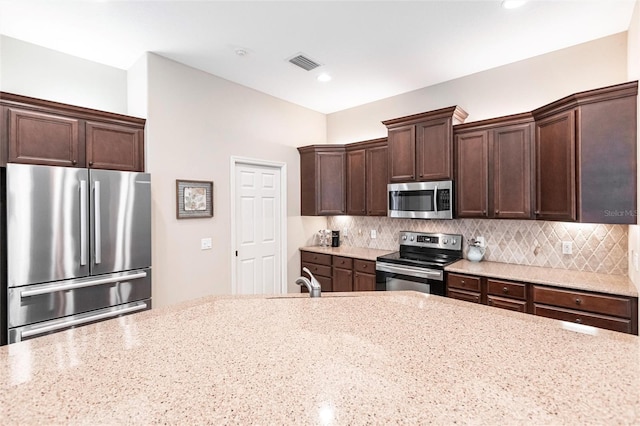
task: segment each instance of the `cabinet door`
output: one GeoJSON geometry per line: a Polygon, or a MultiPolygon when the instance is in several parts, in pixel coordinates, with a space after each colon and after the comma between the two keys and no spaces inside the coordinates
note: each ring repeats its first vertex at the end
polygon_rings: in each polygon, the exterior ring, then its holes
{"type": "Polygon", "coordinates": [[[317,197],[318,215],[336,215],[345,214],[345,152],[319,152],[316,158],[317,163],[316,165],[317,197]]]}
{"type": "Polygon", "coordinates": [[[452,150],[453,152],[452,139],[452,126],[450,117],[445,119],[433,120],[416,125],[416,164],[418,176],[417,180],[437,180],[452,179],[453,173],[452,150]]]}
{"type": "Polygon", "coordinates": [[[366,150],[366,187],[367,195],[366,199],[367,209],[367,215],[372,216],[387,216],[388,195],[387,191],[388,175],[388,146],[381,146],[372,148],[366,150]]]}
{"type": "Polygon", "coordinates": [[[376,276],[372,274],[367,274],[359,272],[355,272],[354,276],[353,285],[353,291],[375,291],[376,280],[376,276]]]}
{"type": "Polygon", "coordinates": [[[340,292],[349,292],[353,291],[353,273],[352,269],[345,269],[334,267],[333,270],[332,283],[333,291],[340,292]]]}
{"type": "Polygon", "coordinates": [[[143,144],[143,130],[139,128],[128,126],[109,123],[93,122],[86,122],[86,140],[87,160],[89,168],[118,170],[125,171],[144,171],[143,144]]]}
{"type": "MultiPolygon", "coordinates": [[[[347,215],[366,215],[366,167],[365,162],[366,160],[365,149],[346,152],[347,162],[347,215]]],[[[385,174],[385,182],[387,178],[385,174]]]]}
{"type": "Polygon", "coordinates": [[[41,112],[10,107],[7,108],[8,122],[8,162],[23,163],[43,165],[84,167],[84,158],[85,154],[84,147],[81,143],[81,127],[78,119],[41,112]]]}
{"type": "Polygon", "coordinates": [[[455,141],[457,154],[456,181],[456,201],[457,217],[488,217],[488,136],[486,131],[481,131],[456,136],[455,141]]]}
{"type": "Polygon", "coordinates": [[[532,196],[531,137],[533,124],[525,124],[493,130],[491,134],[491,146],[493,170],[493,176],[491,180],[493,197],[493,215],[497,218],[512,218],[527,219],[532,218],[532,196]]]}
{"type": "Polygon", "coordinates": [[[571,110],[536,121],[535,155],[536,171],[536,218],[544,220],[555,220],[576,221],[576,198],[575,185],[576,181],[575,160],[576,133],[575,124],[575,111],[571,110]]]}
{"type": "Polygon", "coordinates": [[[388,130],[389,167],[389,182],[407,182],[415,180],[416,160],[415,153],[416,155],[415,128],[411,125],[388,130]]]}

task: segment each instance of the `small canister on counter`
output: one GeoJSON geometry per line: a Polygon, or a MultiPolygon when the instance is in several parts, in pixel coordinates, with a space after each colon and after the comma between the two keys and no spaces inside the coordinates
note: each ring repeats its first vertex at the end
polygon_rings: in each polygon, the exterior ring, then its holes
{"type": "Polygon", "coordinates": [[[340,232],[337,230],[333,230],[335,231],[331,231],[331,237],[332,235],[331,242],[331,246],[334,247],[339,247],[340,243],[340,232]]]}

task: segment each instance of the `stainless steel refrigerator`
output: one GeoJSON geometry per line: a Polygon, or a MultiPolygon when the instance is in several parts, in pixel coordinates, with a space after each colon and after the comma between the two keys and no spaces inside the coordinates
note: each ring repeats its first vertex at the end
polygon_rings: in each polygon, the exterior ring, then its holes
{"type": "Polygon", "coordinates": [[[2,186],[5,217],[3,221],[3,250],[2,267],[3,291],[6,291],[6,333],[8,344],[65,329],[151,308],[151,199],[149,174],[143,173],[16,164],[8,164],[4,170],[2,186]]]}

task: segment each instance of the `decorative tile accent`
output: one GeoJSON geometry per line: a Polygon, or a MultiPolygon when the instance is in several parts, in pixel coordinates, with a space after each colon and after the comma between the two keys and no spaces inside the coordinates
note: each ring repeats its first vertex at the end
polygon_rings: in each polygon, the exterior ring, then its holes
{"type": "MultiPolygon", "coordinates": [[[[342,244],[347,246],[394,250],[398,248],[398,235],[400,231],[435,232],[462,234],[465,241],[478,236],[484,236],[487,246],[484,259],[490,261],[620,275],[626,275],[628,271],[627,253],[628,243],[628,225],[586,224],[519,220],[475,219],[433,220],[398,219],[381,217],[336,216],[328,218],[328,228],[341,231],[342,244]],[[571,241],[573,245],[573,254],[569,255],[562,254],[562,241],[571,241]],[[371,239],[369,233],[373,228],[377,231],[377,239],[371,239]]],[[[465,243],[464,252],[465,259],[468,248],[465,243]]]]}

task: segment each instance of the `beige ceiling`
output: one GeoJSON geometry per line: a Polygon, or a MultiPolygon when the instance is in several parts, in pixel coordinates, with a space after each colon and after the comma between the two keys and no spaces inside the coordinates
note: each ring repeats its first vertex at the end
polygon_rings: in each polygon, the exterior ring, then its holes
{"type": "Polygon", "coordinates": [[[0,33],[15,38],[126,70],[146,52],[152,52],[285,100],[325,113],[334,112],[627,30],[636,0],[531,0],[520,9],[506,10],[500,7],[500,0],[380,1],[255,1],[110,1],[0,0],[0,33]],[[304,71],[286,61],[297,53],[303,53],[323,65],[313,71],[304,71]],[[329,72],[334,79],[322,84],[315,79],[320,72],[329,72]],[[246,56],[237,56],[236,49],[246,50],[246,56]]]}

